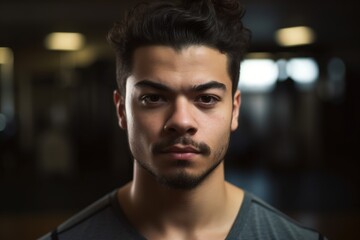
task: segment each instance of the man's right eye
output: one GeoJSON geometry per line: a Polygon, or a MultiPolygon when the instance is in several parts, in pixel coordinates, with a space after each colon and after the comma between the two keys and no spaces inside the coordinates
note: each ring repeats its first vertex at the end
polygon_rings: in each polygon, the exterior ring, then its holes
{"type": "Polygon", "coordinates": [[[148,95],[144,95],[140,97],[141,103],[145,105],[153,105],[160,104],[164,102],[165,102],[165,100],[161,95],[155,94],[146,94],[148,95]]]}

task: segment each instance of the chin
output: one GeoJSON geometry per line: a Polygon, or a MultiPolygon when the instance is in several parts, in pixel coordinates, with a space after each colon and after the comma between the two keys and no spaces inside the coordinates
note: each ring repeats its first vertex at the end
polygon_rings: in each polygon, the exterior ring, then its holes
{"type": "Polygon", "coordinates": [[[183,162],[181,163],[183,168],[184,169],[177,169],[176,172],[162,175],[155,175],[156,178],[159,183],[165,186],[175,189],[187,190],[191,190],[195,188],[200,185],[213,172],[218,166],[222,161],[220,161],[215,164],[211,166],[211,167],[200,173],[190,173],[194,171],[189,169],[189,165],[183,162]]]}
{"type": "Polygon", "coordinates": [[[157,176],[157,180],[160,184],[173,189],[186,190],[191,190],[197,187],[204,180],[206,176],[200,175],[201,176],[196,176],[186,173],[187,172],[183,172],[181,173],[176,174],[169,176],[157,176]]]}

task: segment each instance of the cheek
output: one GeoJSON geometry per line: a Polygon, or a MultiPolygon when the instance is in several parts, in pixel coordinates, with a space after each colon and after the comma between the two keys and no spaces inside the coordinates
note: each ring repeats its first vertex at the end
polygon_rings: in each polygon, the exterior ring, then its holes
{"type": "Polygon", "coordinates": [[[203,117],[203,118],[202,122],[206,123],[204,125],[205,127],[213,129],[213,131],[224,131],[225,128],[227,132],[230,128],[230,127],[232,116],[232,109],[228,107],[220,111],[215,111],[211,114],[207,115],[206,113],[203,117]]]}
{"type": "Polygon", "coordinates": [[[160,117],[158,116],[150,115],[145,113],[141,109],[137,109],[139,110],[132,111],[130,115],[128,117],[128,130],[129,138],[134,140],[135,142],[139,141],[143,142],[150,141],[154,141],[156,137],[160,134],[162,128],[161,125],[162,122],[160,117]]]}
{"type": "Polygon", "coordinates": [[[232,118],[231,109],[229,108],[225,110],[227,111],[222,111],[219,115],[219,113],[206,117],[209,119],[203,123],[206,128],[208,139],[214,139],[215,142],[216,140],[216,144],[218,144],[228,137],[231,131],[231,123],[232,118]]]}
{"type": "Polygon", "coordinates": [[[141,118],[136,115],[135,116],[130,114],[128,118],[128,137],[130,149],[135,159],[139,159],[148,158],[147,154],[151,146],[151,142],[153,141],[154,136],[146,120],[147,119],[141,118]]]}

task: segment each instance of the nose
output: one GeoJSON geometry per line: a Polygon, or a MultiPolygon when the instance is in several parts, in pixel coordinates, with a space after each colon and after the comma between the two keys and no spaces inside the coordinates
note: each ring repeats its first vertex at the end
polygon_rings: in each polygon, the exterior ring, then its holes
{"type": "Polygon", "coordinates": [[[167,132],[171,132],[176,133],[180,135],[188,134],[193,135],[197,132],[198,128],[197,129],[197,124],[195,119],[194,110],[191,103],[185,98],[181,98],[176,100],[172,106],[168,117],[164,126],[164,130],[167,132]]]}

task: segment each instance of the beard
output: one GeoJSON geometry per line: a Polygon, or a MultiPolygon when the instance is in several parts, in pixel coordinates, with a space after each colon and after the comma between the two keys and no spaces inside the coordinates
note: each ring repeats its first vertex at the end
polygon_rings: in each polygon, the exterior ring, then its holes
{"type": "Polygon", "coordinates": [[[191,145],[199,149],[202,155],[207,156],[205,160],[210,161],[213,163],[201,172],[197,174],[191,174],[186,171],[186,168],[190,167],[193,164],[190,162],[178,160],[173,163],[175,168],[176,168],[176,172],[171,174],[163,174],[154,170],[147,161],[145,161],[142,159],[136,159],[137,163],[157,180],[157,182],[164,186],[174,189],[183,190],[191,190],[200,185],[223,161],[229,144],[229,135],[226,140],[222,142],[222,144],[212,151],[208,145],[202,142],[198,143],[194,141],[187,137],[181,137],[177,139],[173,140],[167,140],[154,145],[154,154],[158,153],[170,146],[174,144],[179,143],[191,145]]]}

